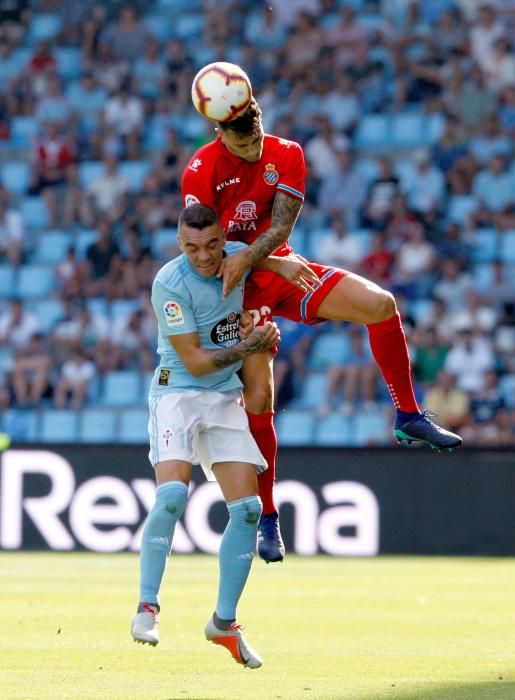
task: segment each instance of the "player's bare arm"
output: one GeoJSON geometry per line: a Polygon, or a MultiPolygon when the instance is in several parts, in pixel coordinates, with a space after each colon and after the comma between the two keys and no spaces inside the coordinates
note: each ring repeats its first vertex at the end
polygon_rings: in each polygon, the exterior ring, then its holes
{"type": "Polygon", "coordinates": [[[269,350],[280,341],[280,333],[275,323],[268,322],[264,325],[254,329],[246,339],[230,347],[213,350],[205,349],[200,347],[200,339],[198,333],[192,333],[175,336],[168,336],[170,342],[192,376],[202,376],[237,363],[249,355],[269,350]]]}
{"type": "Polygon", "coordinates": [[[265,231],[245,250],[228,257],[224,260],[219,275],[223,277],[223,295],[225,299],[238,283],[246,269],[255,265],[271,254],[282,244],[287,241],[292,231],[302,206],[301,201],[282,192],[277,192],[274,199],[270,228],[265,231]]]}

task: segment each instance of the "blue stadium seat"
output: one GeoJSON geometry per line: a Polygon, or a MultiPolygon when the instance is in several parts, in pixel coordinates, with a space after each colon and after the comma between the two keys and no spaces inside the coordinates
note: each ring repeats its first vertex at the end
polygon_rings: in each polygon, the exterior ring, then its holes
{"type": "Polygon", "coordinates": [[[435,144],[439,140],[443,132],[444,124],[445,120],[443,115],[440,113],[433,113],[435,114],[426,115],[425,118],[424,129],[427,133],[428,137],[428,143],[435,144]]]}
{"type": "Polygon", "coordinates": [[[454,223],[463,224],[467,221],[468,216],[477,208],[478,204],[474,196],[470,195],[455,195],[449,199],[448,214],[448,220],[454,223]]]}
{"type": "Polygon", "coordinates": [[[169,258],[166,252],[169,247],[177,244],[177,229],[173,228],[168,228],[166,229],[160,229],[153,234],[151,240],[151,248],[152,254],[160,260],[165,260],[169,258]]]}
{"type": "Polygon", "coordinates": [[[62,23],[60,15],[51,13],[34,13],[30,21],[28,34],[29,36],[29,43],[33,45],[41,41],[48,41],[54,39],[61,29],[62,23]]]}
{"type": "Polygon", "coordinates": [[[501,377],[500,382],[500,386],[503,398],[506,404],[509,408],[514,409],[515,407],[515,374],[509,374],[501,377]]]}
{"type": "Polygon", "coordinates": [[[375,148],[387,145],[391,143],[391,139],[389,135],[389,119],[386,115],[376,114],[368,114],[363,116],[358,125],[354,140],[356,148],[375,148]]]}
{"type": "Polygon", "coordinates": [[[407,190],[410,184],[415,171],[415,165],[412,159],[400,159],[395,161],[394,168],[395,174],[399,177],[402,190],[407,190]]]}
{"type": "Polygon", "coordinates": [[[2,420],[2,431],[8,434],[11,438],[13,442],[28,442],[33,443],[37,441],[38,427],[38,411],[31,409],[8,409],[3,413],[2,420]]]}
{"type": "Polygon", "coordinates": [[[320,420],[315,433],[315,443],[320,446],[343,446],[352,444],[352,427],[353,423],[350,417],[332,414],[320,420]]]}
{"type": "Polygon", "coordinates": [[[116,299],[111,302],[110,309],[110,314],[111,320],[116,321],[131,314],[142,307],[138,299],[116,299]]]}
{"type": "Polygon", "coordinates": [[[205,15],[201,13],[195,14],[189,8],[188,11],[178,16],[176,21],[174,24],[174,34],[183,41],[187,41],[200,40],[205,24],[205,15]]]}
{"type": "Polygon", "coordinates": [[[493,229],[480,229],[475,232],[474,237],[474,248],[472,254],[472,260],[476,263],[483,263],[490,262],[497,258],[498,252],[498,239],[497,230],[493,229]]]}
{"type": "Polygon", "coordinates": [[[87,188],[91,183],[103,174],[105,170],[104,165],[101,161],[83,161],[79,167],[79,173],[80,183],[82,186],[87,188]]]}
{"type": "Polygon", "coordinates": [[[82,73],[82,55],[80,49],[73,47],[58,46],[53,49],[53,53],[56,59],[57,65],[57,72],[65,81],[76,80],[80,78],[82,73]]]}
{"type": "Polygon", "coordinates": [[[293,408],[311,409],[315,408],[324,401],[326,394],[328,379],[326,372],[309,372],[305,377],[302,385],[300,397],[292,402],[293,408]]]}
{"type": "Polygon", "coordinates": [[[473,268],[473,280],[475,289],[480,293],[486,291],[494,281],[494,273],[491,264],[487,263],[478,263],[473,268]]]}
{"type": "Polygon", "coordinates": [[[58,299],[46,299],[36,299],[30,302],[30,308],[37,316],[42,332],[47,333],[51,331],[54,326],[63,316],[63,307],[62,302],[58,299]]]}
{"type": "Polygon", "coordinates": [[[18,195],[22,195],[26,193],[29,185],[30,173],[30,167],[28,161],[7,161],[2,164],[1,169],[1,180],[4,187],[8,190],[18,195]]]}
{"type": "Polygon", "coordinates": [[[16,295],[23,299],[27,299],[44,298],[50,294],[54,286],[54,277],[52,268],[36,265],[23,265],[19,268],[16,291],[16,295]]]}
{"type": "Polygon", "coordinates": [[[65,257],[68,250],[73,244],[73,239],[71,234],[65,231],[56,231],[45,231],[41,232],[38,238],[34,253],[33,261],[38,263],[49,264],[55,264],[61,262],[65,257]]]}
{"type": "Polygon", "coordinates": [[[102,297],[94,297],[96,298],[91,298],[86,301],[86,305],[91,315],[99,315],[108,316],[110,312],[108,303],[106,299],[102,297]]]}
{"type": "Polygon", "coordinates": [[[429,313],[432,309],[434,304],[432,300],[425,298],[420,299],[416,299],[409,302],[408,307],[415,320],[418,322],[423,316],[429,313]]]}
{"type": "Polygon", "coordinates": [[[92,408],[87,408],[80,411],[79,422],[79,441],[85,443],[114,443],[118,441],[117,420],[117,415],[115,411],[110,409],[92,408]]]}
{"type": "Polygon", "coordinates": [[[384,413],[380,411],[372,413],[358,411],[354,418],[354,428],[352,434],[352,443],[356,446],[364,446],[370,444],[384,444],[389,442],[389,437],[391,429],[386,420],[384,413]]]}
{"type": "Polygon", "coordinates": [[[18,148],[28,148],[32,146],[39,133],[39,126],[35,118],[31,116],[17,116],[13,118],[11,125],[11,135],[10,140],[13,145],[18,148]]]}
{"type": "Polygon", "coordinates": [[[83,261],[85,258],[88,247],[96,241],[98,237],[97,230],[91,229],[89,230],[82,230],[77,233],[75,241],[75,245],[76,253],[78,260],[83,261]]]}
{"type": "Polygon", "coordinates": [[[62,410],[46,409],[41,412],[40,435],[40,441],[47,443],[74,443],[77,439],[77,430],[78,418],[77,413],[71,410],[62,410]]]}
{"type": "Polygon", "coordinates": [[[310,253],[309,254],[310,247],[308,244],[308,235],[306,231],[303,226],[297,223],[289,239],[289,245],[293,248],[294,252],[304,257],[308,257],[310,253]]]}
{"type": "Polygon", "coordinates": [[[132,409],[126,409],[121,412],[119,438],[122,443],[131,444],[146,444],[149,438],[147,426],[148,424],[148,411],[144,408],[136,408],[132,409]]]}
{"type": "Polygon", "coordinates": [[[294,446],[309,445],[313,443],[314,426],[315,422],[312,412],[292,409],[288,409],[278,414],[276,420],[276,426],[279,444],[282,446],[294,446]]]}
{"type": "Polygon", "coordinates": [[[7,298],[13,297],[14,289],[15,273],[14,269],[10,265],[2,264],[0,266],[0,297],[7,298]]]}
{"type": "Polygon", "coordinates": [[[403,112],[395,114],[392,118],[392,132],[393,145],[396,147],[416,147],[428,144],[427,138],[424,134],[424,117],[419,113],[403,112]]]}
{"type": "Polygon", "coordinates": [[[500,254],[501,260],[505,263],[515,263],[515,230],[510,230],[504,232],[501,236],[500,254]]]}
{"type": "Polygon", "coordinates": [[[378,171],[377,160],[370,158],[358,158],[355,162],[355,166],[357,170],[361,173],[368,183],[372,182],[378,175],[378,171]]]}
{"type": "Polygon", "coordinates": [[[48,213],[46,205],[44,201],[41,197],[33,196],[22,198],[20,208],[25,225],[28,229],[41,229],[48,226],[48,213]]]}
{"type": "Polygon", "coordinates": [[[143,22],[148,29],[152,34],[156,38],[162,43],[164,43],[172,37],[174,33],[174,24],[170,15],[162,13],[163,14],[148,14],[143,17],[143,22]]]}
{"type": "Polygon", "coordinates": [[[142,382],[140,372],[129,370],[122,370],[118,371],[112,371],[105,374],[101,394],[100,400],[103,405],[110,406],[129,406],[141,403],[140,402],[142,391],[142,382]]]}
{"type": "Polygon", "coordinates": [[[317,337],[314,342],[308,357],[307,365],[309,369],[317,370],[324,369],[332,365],[345,362],[348,354],[349,346],[349,340],[347,334],[343,332],[324,333],[317,337]]]}
{"type": "Polygon", "coordinates": [[[151,170],[152,167],[150,161],[125,161],[120,164],[119,168],[120,172],[126,179],[128,183],[130,191],[134,193],[140,191],[146,177],[151,170]]]}

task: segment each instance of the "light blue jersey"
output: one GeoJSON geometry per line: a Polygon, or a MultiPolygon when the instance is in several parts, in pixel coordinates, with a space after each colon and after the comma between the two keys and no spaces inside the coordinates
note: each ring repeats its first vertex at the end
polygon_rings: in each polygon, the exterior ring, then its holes
{"type": "MultiPolygon", "coordinates": [[[[236,372],[241,367],[241,362],[199,377],[191,375],[170,343],[169,336],[198,332],[201,348],[212,350],[233,345],[239,342],[238,330],[240,314],[242,310],[244,282],[251,269],[246,271],[243,278],[226,300],[222,300],[222,278],[205,278],[198,274],[190,264],[186,256],[182,254],[169,262],[156,274],[152,289],[152,302],[158,321],[158,351],[160,362],[151,384],[149,396],[157,396],[171,392],[183,392],[187,390],[227,392],[241,389],[242,385],[236,372]]],[[[245,248],[245,244],[238,242],[227,242],[224,248],[227,255],[231,255],[245,248]]]]}

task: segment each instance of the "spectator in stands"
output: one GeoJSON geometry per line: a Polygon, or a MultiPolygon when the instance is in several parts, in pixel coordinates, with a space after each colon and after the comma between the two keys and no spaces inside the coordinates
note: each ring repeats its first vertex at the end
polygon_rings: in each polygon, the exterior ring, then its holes
{"type": "Polygon", "coordinates": [[[69,401],[70,409],[77,411],[81,409],[88,396],[91,386],[92,381],[96,374],[94,365],[81,350],[76,350],[68,360],[62,366],[57,384],[54,391],[54,404],[57,409],[64,409],[69,401]]]}
{"type": "Polygon", "coordinates": [[[80,171],[77,163],[73,163],[67,166],[65,173],[64,196],[57,204],[63,224],[64,229],[73,230],[76,225],[82,225],[87,227],[93,225],[89,206],[87,192],[82,185],[80,179],[80,171]]]}
{"type": "Polygon", "coordinates": [[[36,148],[32,155],[33,164],[29,189],[29,195],[42,195],[47,207],[49,218],[49,226],[55,228],[58,224],[59,209],[58,204],[58,193],[62,194],[65,188],[67,168],[75,161],[75,152],[74,147],[67,135],[61,133],[57,124],[52,122],[44,124],[44,137],[36,144],[36,148]]]}
{"type": "Polygon", "coordinates": [[[103,218],[98,221],[97,228],[98,237],[96,241],[88,247],[86,252],[85,271],[86,280],[85,291],[87,296],[92,297],[102,295],[105,291],[105,281],[112,262],[115,256],[119,255],[119,246],[113,239],[111,223],[108,219],[103,218]]]}
{"type": "Polygon", "coordinates": [[[492,271],[492,279],[490,283],[483,293],[485,299],[490,307],[499,313],[501,313],[505,305],[515,300],[515,281],[513,276],[509,276],[507,266],[506,268],[500,260],[496,260],[491,263],[492,271]]]}
{"type": "Polygon", "coordinates": [[[397,252],[393,275],[394,288],[409,298],[419,298],[427,294],[431,288],[434,277],[434,271],[437,259],[435,247],[427,240],[424,226],[420,221],[417,225],[412,227],[404,243],[397,252]]]}
{"type": "Polygon", "coordinates": [[[127,206],[128,181],[119,170],[118,158],[112,154],[107,154],[104,158],[104,172],[93,180],[87,187],[88,201],[86,224],[91,225],[99,218],[104,218],[112,222],[119,220],[122,216],[127,206]]]}
{"type": "Polygon", "coordinates": [[[473,286],[472,280],[468,274],[462,271],[459,262],[454,259],[444,259],[440,261],[440,278],[433,290],[434,296],[442,300],[450,312],[454,314],[462,309],[465,303],[467,293],[473,286]]]}
{"type": "Polygon", "coordinates": [[[45,124],[55,124],[59,129],[64,130],[71,126],[72,108],[71,104],[67,97],[63,94],[61,81],[58,75],[50,73],[47,77],[45,90],[36,105],[35,116],[40,125],[45,124]]]}
{"type": "Polygon", "coordinates": [[[378,160],[378,175],[371,183],[366,197],[363,215],[363,225],[369,228],[373,228],[379,231],[384,231],[388,225],[393,208],[395,197],[400,191],[400,185],[398,177],[394,174],[391,160],[385,156],[381,156],[378,160]]]}
{"type": "Polygon", "coordinates": [[[68,92],[68,98],[72,107],[74,124],[78,132],[79,146],[86,158],[99,157],[101,151],[99,142],[98,133],[101,121],[102,111],[107,98],[107,91],[97,83],[92,71],[88,71],[83,74],[81,81],[72,83],[68,92]]]}
{"type": "Polygon", "coordinates": [[[417,328],[423,330],[429,328],[437,328],[439,342],[443,343],[449,347],[455,336],[455,329],[453,323],[453,314],[450,313],[444,300],[434,296],[430,299],[431,303],[427,309],[421,312],[417,318],[417,328]]]}
{"type": "Polygon", "coordinates": [[[151,39],[151,34],[143,22],[139,19],[137,9],[134,5],[126,4],[121,7],[118,21],[109,24],[105,32],[101,36],[102,43],[108,43],[113,47],[114,55],[128,62],[133,62],[145,53],[145,49],[151,39]]]}
{"type": "Polygon", "coordinates": [[[496,155],[502,155],[508,158],[511,154],[512,149],[512,145],[509,139],[502,133],[500,120],[497,112],[491,112],[487,116],[484,122],[483,128],[480,134],[471,140],[469,147],[471,153],[479,166],[485,165],[489,159],[496,155]]]}
{"type": "Polygon", "coordinates": [[[367,47],[367,38],[364,29],[357,20],[354,8],[344,4],[340,9],[338,22],[325,31],[325,44],[334,48],[335,52],[334,56],[335,66],[344,69],[353,64],[356,54],[362,49],[367,47]]]}
{"type": "Polygon", "coordinates": [[[82,293],[84,281],[84,269],[77,257],[77,253],[75,247],[71,246],[68,250],[66,256],[56,267],[55,273],[57,280],[57,286],[62,298],[78,298],[82,293]]]}
{"type": "Polygon", "coordinates": [[[156,39],[150,38],[146,45],[144,55],[137,58],[134,64],[133,74],[135,79],[136,89],[138,94],[153,104],[165,89],[166,73],[166,66],[160,55],[160,44],[156,39]]]}
{"type": "Polygon", "coordinates": [[[425,148],[415,152],[414,156],[415,168],[407,183],[406,194],[409,206],[412,211],[427,222],[431,221],[436,213],[440,211],[443,196],[444,184],[441,172],[432,164],[429,152],[425,148]]]}
{"type": "Polygon", "coordinates": [[[513,48],[507,37],[501,36],[495,41],[493,51],[482,66],[488,84],[491,89],[498,93],[509,86],[514,84],[515,80],[515,57],[513,53],[513,48]]]}
{"type": "Polygon", "coordinates": [[[477,333],[487,336],[491,336],[496,324],[498,317],[496,310],[489,306],[476,290],[470,289],[466,295],[466,302],[464,307],[455,312],[453,319],[454,328],[459,329],[463,327],[470,327],[477,333]]]}
{"type": "Polygon", "coordinates": [[[374,232],[371,239],[371,252],[363,258],[360,265],[360,271],[364,276],[377,284],[389,288],[391,284],[391,272],[394,261],[394,254],[386,247],[385,236],[379,232],[374,232]]]}
{"type": "Polygon", "coordinates": [[[315,135],[307,141],[305,148],[306,159],[309,163],[313,170],[314,178],[321,179],[330,177],[338,171],[339,164],[337,155],[339,151],[347,149],[349,145],[348,139],[344,135],[340,134],[334,129],[330,120],[324,116],[320,116],[316,121],[317,129],[315,135]]]}
{"type": "Polygon", "coordinates": [[[160,177],[158,171],[153,171],[147,175],[140,193],[136,195],[133,207],[134,216],[139,230],[144,234],[149,235],[153,232],[163,227],[166,214],[165,213],[160,177]]]}
{"type": "Polygon", "coordinates": [[[384,67],[382,63],[371,57],[371,53],[368,45],[360,45],[356,51],[352,62],[347,71],[350,78],[357,91],[363,112],[372,112],[380,109],[389,98],[385,88],[384,71],[384,67]]]}
{"type": "Polygon", "coordinates": [[[264,4],[255,8],[245,23],[245,40],[260,50],[281,50],[284,44],[286,36],[286,29],[277,20],[277,13],[273,6],[268,4],[264,4]]]}
{"type": "Polygon", "coordinates": [[[127,368],[138,368],[144,372],[150,372],[155,368],[154,336],[155,330],[153,319],[147,316],[142,309],[138,309],[127,316],[122,316],[115,324],[113,336],[113,342],[121,357],[122,367],[127,368]]]}
{"type": "Polygon", "coordinates": [[[492,4],[485,3],[480,7],[476,18],[470,30],[470,45],[471,57],[480,67],[482,71],[486,74],[488,66],[492,59],[495,49],[495,44],[498,39],[503,36],[504,30],[502,23],[497,19],[495,9],[492,4]]]}
{"type": "Polygon", "coordinates": [[[344,362],[330,367],[328,371],[328,388],[324,403],[318,408],[318,415],[322,417],[330,413],[334,402],[340,394],[343,384],[343,398],[337,410],[343,415],[348,416],[352,414],[355,408],[354,404],[359,396],[362,400],[364,409],[370,411],[376,408],[375,398],[376,392],[378,373],[373,357],[364,337],[362,328],[357,325],[350,325],[349,330],[350,346],[344,362]]]}
{"type": "Polygon", "coordinates": [[[453,194],[467,194],[470,190],[470,179],[468,176],[468,171],[463,168],[462,162],[467,150],[467,142],[463,127],[459,120],[454,115],[448,114],[445,119],[442,133],[432,150],[432,160],[435,165],[444,175],[448,190],[453,194]]]}
{"type": "Polygon", "coordinates": [[[501,101],[499,113],[499,117],[501,122],[501,128],[503,133],[511,139],[515,139],[515,84],[506,87],[501,97],[501,101]]]}
{"type": "Polygon", "coordinates": [[[476,175],[473,185],[473,191],[479,206],[471,216],[471,227],[484,226],[493,226],[500,229],[506,229],[515,226],[515,188],[512,174],[508,171],[506,159],[503,155],[493,155],[487,163],[487,167],[476,175]]]}
{"type": "Polygon", "coordinates": [[[362,257],[362,247],[356,235],[353,236],[348,234],[346,224],[344,218],[337,214],[330,219],[330,227],[325,235],[322,237],[317,246],[315,259],[322,264],[332,265],[346,269],[357,270],[360,261],[362,257]]]}
{"type": "Polygon", "coordinates": [[[496,109],[496,99],[495,95],[488,85],[483,75],[476,65],[469,73],[455,74],[444,99],[444,107],[456,117],[470,135],[477,133],[481,128],[488,114],[496,109]]]}
{"type": "Polygon", "coordinates": [[[0,346],[11,347],[18,352],[23,353],[29,344],[32,337],[40,331],[39,322],[36,315],[25,310],[22,300],[17,298],[11,299],[9,307],[0,314],[0,346]]]}
{"type": "Polygon", "coordinates": [[[179,142],[176,129],[172,128],[167,128],[166,147],[159,152],[156,164],[156,169],[159,174],[161,185],[164,191],[175,193],[180,192],[180,179],[185,165],[186,157],[184,150],[179,142]]]}
{"type": "Polygon", "coordinates": [[[57,63],[48,41],[41,41],[37,43],[28,65],[28,70],[25,93],[27,101],[25,107],[26,112],[30,113],[32,106],[32,97],[39,98],[43,96],[47,86],[48,76],[54,73],[57,69],[57,63]]]}
{"type": "Polygon", "coordinates": [[[447,345],[442,342],[434,327],[427,327],[426,329],[419,332],[419,340],[416,350],[413,368],[414,375],[425,387],[430,386],[434,384],[439,374],[443,369],[446,357],[449,349],[447,345]]]}
{"type": "Polygon", "coordinates": [[[475,392],[480,390],[483,385],[485,372],[493,368],[495,363],[491,342],[488,338],[475,334],[470,326],[464,326],[459,329],[457,339],[453,344],[446,358],[445,365],[445,370],[455,376],[458,388],[468,392],[475,392]]]}
{"type": "Polygon", "coordinates": [[[37,406],[41,399],[49,394],[51,389],[51,380],[52,358],[42,334],[33,334],[30,339],[22,354],[17,355],[12,371],[12,382],[16,404],[21,407],[37,406]]]}
{"type": "Polygon", "coordinates": [[[105,105],[103,116],[103,123],[107,136],[113,139],[113,146],[117,152],[132,160],[139,158],[141,133],[143,127],[144,109],[142,100],[131,91],[130,81],[124,81],[113,96],[109,98],[105,105]]]}
{"type": "Polygon", "coordinates": [[[88,68],[92,73],[98,85],[110,93],[116,93],[129,74],[130,68],[129,64],[120,57],[115,55],[112,45],[108,42],[101,40],[94,52],[90,63],[88,64],[88,68]]]}
{"type": "Polygon", "coordinates": [[[337,76],[335,80],[321,100],[319,107],[319,111],[330,119],[333,126],[337,131],[344,132],[347,136],[351,136],[357,124],[361,114],[361,106],[353,83],[351,79],[347,74],[342,72],[337,76]]]}
{"type": "Polygon", "coordinates": [[[318,205],[322,211],[332,214],[337,214],[344,220],[347,227],[350,231],[358,229],[360,221],[360,212],[364,204],[367,190],[367,183],[365,178],[355,165],[354,156],[350,149],[344,148],[337,152],[338,163],[336,171],[322,178],[318,193],[318,205]]]}
{"type": "Polygon", "coordinates": [[[317,331],[315,327],[296,323],[287,319],[279,318],[278,323],[281,333],[281,342],[278,349],[278,353],[274,360],[274,405],[276,410],[281,408],[292,400],[297,392],[299,378],[305,375],[307,358],[317,331]]]}
{"type": "Polygon", "coordinates": [[[454,7],[450,7],[441,13],[434,32],[426,39],[435,43],[437,54],[440,60],[444,61],[457,52],[464,55],[467,51],[468,38],[466,26],[461,20],[459,13],[454,7]]]}
{"type": "Polygon", "coordinates": [[[461,226],[454,222],[450,222],[445,228],[443,232],[443,236],[439,238],[435,241],[439,258],[442,259],[450,258],[458,262],[460,269],[466,269],[469,264],[471,253],[471,245],[470,241],[466,240],[464,233],[461,226]]]}
{"type": "Polygon", "coordinates": [[[178,39],[173,38],[168,41],[164,58],[166,69],[166,86],[168,94],[173,98],[178,111],[190,106],[190,99],[191,85],[194,74],[194,63],[188,52],[186,44],[178,39]]]}
{"type": "Polygon", "coordinates": [[[0,23],[0,40],[4,40],[15,45],[20,44],[31,17],[29,0],[16,0],[16,3],[11,0],[1,0],[0,5],[0,16],[2,20],[0,23]]]}
{"type": "Polygon", "coordinates": [[[436,413],[435,421],[440,424],[452,426],[454,430],[461,429],[467,422],[470,403],[467,393],[463,390],[456,387],[456,379],[455,375],[447,371],[442,370],[438,374],[436,384],[426,393],[424,404],[426,408],[436,413]]]}
{"type": "Polygon", "coordinates": [[[0,187],[0,260],[5,259],[10,266],[17,267],[22,262],[24,251],[24,228],[22,216],[19,210],[11,206],[9,199],[9,194],[0,187]]]}

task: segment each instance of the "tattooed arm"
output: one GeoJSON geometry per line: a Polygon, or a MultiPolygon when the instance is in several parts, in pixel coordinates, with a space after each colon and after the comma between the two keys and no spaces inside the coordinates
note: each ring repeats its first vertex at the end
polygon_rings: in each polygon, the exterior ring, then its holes
{"type": "Polygon", "coordinates": [[[255,328],[246,339],[232,346],[213,350],[205,349],[200,347],[200,340],[197,333],[192,333],[174,336],[168,336],[169,340],[190,374],[196,377],[205,375],[223,368],[228,367],[240,361],[246,356],[267,350],[277,345],[280,339],[280,333],[275,323],[266,322],[263,326],[255,328]]]}
{"type": "Polygon", "coordinates": [[[301,201],[278,190],[275,196],[270,227],[260,235],[248,248],[225,259],[223,263],[222,273],[223,277],[223,295],[225,299],[239,281],[247,268],[255,265],[272,253],[283,243],[287,240],[293,229],[302,205],[301,201]]]}

